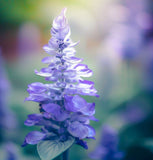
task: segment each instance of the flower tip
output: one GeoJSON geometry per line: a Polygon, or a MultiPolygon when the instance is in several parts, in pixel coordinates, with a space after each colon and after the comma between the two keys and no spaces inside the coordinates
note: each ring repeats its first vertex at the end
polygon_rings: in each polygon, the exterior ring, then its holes
{"type": "Polygon", "coordinates": [[[24,140],[23,144],[20,146],[23,147],[27,146],[26,140],[24,140]]]}
{"type": "Polygon", "coordinates": [[[66,7],[62,9],[61,14],[63,14],[65,16],[67,9],[66,7]]]}
{"type": "Polygon", "coordinates": [[[67,25],[66,16],[65,16],[67,8],[63,8],[59,16],[56,17],[53,22],[53,28],[58,30],[59,29],[63,28],[67,25]]]}

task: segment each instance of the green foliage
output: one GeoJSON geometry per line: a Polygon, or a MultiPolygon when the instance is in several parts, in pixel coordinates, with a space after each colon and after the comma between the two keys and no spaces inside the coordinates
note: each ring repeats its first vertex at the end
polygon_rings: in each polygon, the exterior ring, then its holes
{"type": "Polygon", "coordinates": [[[60,142],[58,138],[58,140],[54,140],[50,141],[49,140],[40,142],[37,146],[37,148],[39,155],[42,160],[51,160],[55,158],[62,153],[68,149],[74,142],[74,138],[70,137],[69,138],[68,140],[64,142],[60,142]]]}

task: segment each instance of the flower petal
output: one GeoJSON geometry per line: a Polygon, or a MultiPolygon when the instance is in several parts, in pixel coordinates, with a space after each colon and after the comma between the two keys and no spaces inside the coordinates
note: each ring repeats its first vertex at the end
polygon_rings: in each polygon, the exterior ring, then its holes
{"type": "Polygon", "coordinates": [[[95,129],[89,125],[86,125],[86,126],[88,129],[88,138],[94,138],[94,137],[96,133],[95,129]]]}
{"type": "Polygon", "coordinates": [[[77,137],[81,139],[86,138],[88,135],[88,128],[86,126],[79,122],[75,121],[76,122],[72,122],[68,127],[68,132],[75,137],[77,137]]]}
{"type": "Polygon", "coordinates": [[[38,131],[33,131],[29,133],[28,134],[25,138],[25,142],[28,144],[32,144],[33,145],[38,143],[45,138],[46,134],[38,131]]]}
{"type": "Polygon", "coordinates": [[[31,114],[29,115],[28,116],[28,117],[24,123],[26,126],[31,126],[40,124],[40,120],[41,122],[43,117],[42,118],[42,114],[31,114]]]}
{"type": "Polygon", "coordinates": [[[51,55],[55,55],[56,53],[56,48],[52,48],[48,45],[44,45],[43,48],[45,52],[51,55]]]}
{"type": "Polygon", "coordinates": [[[66,120],[69,116],[69,114],[65,111],[58,105],[53,103],[48,103],[50,104],[45,104],[42,106],[45,111],[51,114],[47,116],[49,117],[50,115],[51,118],[57,121],[62,121],[66,120]]]}
{"type": "Polygon", "coordinates": [[[85,149],[88,149],[88,146],[86,141],[81,140],[77,138],[76,139],[76,144],[81,146],[85,149]]]}
{"type": "Polygon", "coordinates": [[[40,72],[36,70],[35,69],[35,74],[40,75],[38,76],[49,77],[53,74],[46,72],[40,71],[40,72]]]}
{"type": "Polygon", "coordinates": [[[53,28],[58,29],[64,28],[66,25],[67,24],[66,21],[65,12],[66,14],[66,8],[64,8],[61,12],[61,13],[53,22],[53,28]]]}
{"type": "Polygon", "coordinates": [[[29,85],[28,86],[27,92],[28,91],[30,93],[36,93],[39,94],[37,93],[42,93],[47,91],[47,86],[45,84],[38,82],[34,82],[36,83],[33,83],[29,85]]]}
{"type": "Polygon", "coordinates": [[[43,93],[39,93],[41,94],[30,94],[29,97],[25,98],[25,101],[30,101],[41,102],[51,100],[51,96],[50,98],[47,94],[43,93]]]}
{"type": "Polygon", "coordinates": [[[77,95],[73,96],[65,96],[65,107],[68,111],[75,112],[79,112],[80,111],[82,107],[86,105],[86,101],[81,97],[77,95]]]}
{"type": "Polygon", "coordinates": [[[80,112],[85,115],[92,116],[95,112],[95,104],[93,103],[88,103],[81,97],[77,95],[73,96],[65,96],[65,107],[68,111],[75,112],[80,112]]]}

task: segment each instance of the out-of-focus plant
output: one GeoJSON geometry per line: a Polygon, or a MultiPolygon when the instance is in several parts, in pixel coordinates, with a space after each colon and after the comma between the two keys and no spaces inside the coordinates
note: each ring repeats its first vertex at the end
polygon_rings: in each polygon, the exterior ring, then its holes
{"type": "Polygon", "coordinates": [[[13,113],[9,108],[8,106],[9,92],[10,86],[9,81],[6,75],[4,67],[4,63],[3,58],[0,52],[0,129],[2,130],[1,133],[3,137],[5,140],[4,136],[5,137],[3,133],[6,130],[10,130],[16,127],[17,123],[15,117],[13,113]]]}
{"type": "Polygon", "coordinates": [[[19,160],[18,151],[18,150],[17,146],[13,143],[10,142],[5,145],[6,153],[6,160],[19,160]]]}
{"type": "Polygon", "coordinates": [[[119,160],[123,159],[124,155],[124,152],[119,151],[118,148],[118,144],[119,140],[118,139],[118,135],[116,131],[111,127],[107,125],[103,125],[102,129],[101,136],[98,146],[96,147],[94,151],[89,154],[89,157],[93,159],[108,160],[119,160]]]}
{"type": "Polygon", "coordinates": [[[149,0],[136,0],[132,1],[128,0],[126,0],[121,4],[115,4],[114,8],[119,8],[116,12],[118,11],[121,15],[123,11],[123,17],[114,23],[112,29],[110,30],[110,34],[108,38],[108,45],[112,47],[118,55],[119,53],[121,57],[121,58],[126,61],[137,61],[142,54],[143,54],[143,50],[150,40],[152,35],[151,35],[153,31],[153,23],[151,9],[149,5],[149,0]]]}
{"type": "MultiPolygon", "coordinates": [[[[12,141],[12,137],[10,136],[12,131],[16,128],[17,124],[17,122],[15,116],[8,106],[9,97],[10,85],[9,81],[6,75],[4,67],[4,61],[2,56],[0,52],[0,136],[1,146],[4,146],[1,144],[4,144],[5,145],[4,150],[5,153],[7,153],[7,156],[3,159],[8,160],[17,160],[17,152],[15,151],[15,147],[12,146],[15,146],[13,142],[10,141],[12,141]],[[10,132],[9,133],[9,134],[6,133],[10,132]]],[[[2,154],[0,158],[4,157],[3,156],[2,154]]]]}
{"type": "MultiPolygon", "coordinates": [[[[152,98],[153,100],[152,83],[153,79],[152,75],[153,69],[153,56],[152,52],[153,36],[153,18],[151,1],[147,0],[133,0],[135,1],[126,0],[118,7],[125,11],[126,15],[123,19],[114,24],[109,39],[111,43],[107,43],[112,47],[115,52],[120,54],[122,59],[122,65],[127,76],[125,81],[125,85],[130,88],[132,86],[133,90],[133,94],[129,92],[123,92],[133,96],[125,100],[116,107],[116,112],[113,110],[111,112],[113,116],[117,112],[117,116],[122,123],[122,127],[120,131],[121,146],[127,151],[127,157],[124,159],[153,159],[148,149],[143,145],[143,141],[148,139],[152,139],[153,135],[153,131],[152,127],[150,127],[153,122],[152,116],[153,114],[152,107],[153,103],[152,98]],[[134,82],[133,76],[135,77],[136,81],[134,82]],[[142,151],[143,149],[146,153],[145,155],[142,151]],[[149,154],[151,158],[147,158],[149,154]],[[118,112],[121,113],[119,117],[118,112]]],[[[126,74],[122,74],[122,79],[126,74]]]]}
{"type": "Polygon", "coordinates": [[[41,126],[41,131],[33,131],[28,134],[25,139],[23,146],[30,144],[38,144],[37,147],[38,152],[41,158],[45,160],[49,160],[54,158],[62,153],[64,158],[67,159],[67,150],[75,143],[87,149],[88,148],[87,143],[83,140],[86,138],[94,138],[95,132],[94,128],[89,125],[90,120],[97,121],[94,117],[95,109],[95,104],[86,102],[86,100],[78,95],[98,96],[94,87],[94,83],[90,81],[84,80],[83,81],[82,77],[90,77],[92,74],[92,70],[89,69],[87,65],[79,63],[83,60],[74,56],[76,51],[73,47],[79,43],[73,43],[70,37],[70,28],[67,22],[65,15],[66,9],[63,9],[61,13],[53,22],[53,26],[51,32],[52,37],[49,41],[48,45],[45,45],[43,49],[51,56],[49,57],[45,57],[42,62],[49,65],[47,68],[42,68],[39,73],[36,69],[35,74],[45,77],[45,80],[52,83],[45,84],[38,82],[33,83],[28,86],[29,97],[24,100],[38,102],[39,106],[40,113],[28,115],[25,125],[30,126],[41,126]]]}

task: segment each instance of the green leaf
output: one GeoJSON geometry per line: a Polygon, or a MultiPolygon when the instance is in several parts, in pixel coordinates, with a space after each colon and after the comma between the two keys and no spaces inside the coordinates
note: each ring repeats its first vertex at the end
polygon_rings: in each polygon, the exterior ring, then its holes
{"type": "Polygon", "coordinates": [[[51,160],[58,156],[59,155],[63,152],[67,150],[74,142],[74,138],[70,137],[69,138],[68,140],[64,142],[60,142],[59,139],[53,140],[41,141],[37,146],[37,150],[41,159],[44,160],[51,160]]]}

